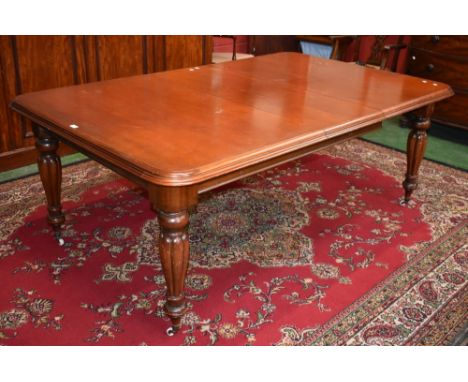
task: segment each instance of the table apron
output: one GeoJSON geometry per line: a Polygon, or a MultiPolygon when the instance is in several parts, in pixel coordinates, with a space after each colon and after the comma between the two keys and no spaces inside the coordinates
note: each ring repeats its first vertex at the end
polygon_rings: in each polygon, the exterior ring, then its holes
{"type": "Polygon", "coordinates": [[[146,189],[148,188],[149,183],[144,179],[114,164],[98,155],[67,139],[45,128],[49,133],[51,135],[61,142],[73,148],[79,152],[85,155],[91,159],[101,164],[105,167],[115,172],[125,178],[146,189]]]}
{"type": "Polygon", "coordinates": [[[382,127],[382,123],[379,122],[342,135],[336,136],[326,140],[268,160],[229,173],[197,184],[199,194],[203,193],[232,182],[277,166],[302,157],[328,146],[361,136],[368,133],[376,130],[382,127]]]}
{"type": "MultiPolygon", "coordinates": [[[[381,128],[383,123],[379,122],[342,135],[336,136],[320,142],[265,161],[240,169],[231,172],[208,180],[200,183],[186,186],[165,186],[169,189],[174,188],[174,191],[182,187],[195,188],[198,194],[203,193],[224,185],[260,172],[288,162],[302,157],[328,146],[354,138],[358,137],[381,128]]],[[[49,133],[60,141],[73,148],[125,178],[148,190],[154,186],[158,186],[133,173],[132,173],[73,142],[47,129],[49,133]]]]}

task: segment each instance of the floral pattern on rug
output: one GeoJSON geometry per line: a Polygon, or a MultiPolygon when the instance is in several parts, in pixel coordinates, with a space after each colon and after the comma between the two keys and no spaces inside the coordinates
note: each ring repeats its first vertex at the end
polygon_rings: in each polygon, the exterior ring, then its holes
{"type": "Polygon", "coordinates": [[[61,330],[61,322],[65,316],[62,314],[51,316],[54,306],[54,301],[50,299],[40,297],[35,290],[23,290],[19,288],[15,291],[15,295],[11,302],[14,308],[6,311],[0,311],[0,339],[7,339],[14,338],[17,334],[17,330],[29,322],[36,328],[43,327],[47,329],[51,328],[57,330],[61,330]]]}
{"type": "MultiPolygon", "coordinates": [[[[445,303],[460,292],[466,284],[466,271],[461,268],[454,259],[454,255],[450,257],[415,285],[401,298],[396,301],[381,314],[370,322],[355,335],[347,341],[347,345],[368,344],[389,345],[402,344],[406,341],[411,341],[411,337],[424,322],[428,321],[445,303]],[[380,335],[380,328],[388,328],[386,335],[380,335]]],[[[467,254],[468,244],[456,250],[457,253],[467,254]]]]}
{"type": "MultiPolygon", "coordinates": [[[[308,205],[299,193],[287,190],[263,190],[244,188],[235,188],[203,198],[190,220],[190,260],[193,267],[212,268],[227,268],[234,263],[245,260],[263,267],[307,265],[311,263],[313,256],[312,239],[303,234],[300,230],[309,223],[308,205]]],[[[159,230],[157,218],[145,222],[141,236],[132,250],[141,259],[145,259],[145,263],[160,266],[157,245],[159,230]]]]}
{"type": "MultiPolygon", "coordinates": [[[[304,345],[308,344],[323,345],[339,344],[352,345],[392,345],[435,344],[429,341],[424,342],[425,338],[420,332],[428,332],[427,328],[428,324],[433,325],[435,318],[453,301],[458,301],[450,312],[452,317],[450,324],[458,323],[457,327],[466,323],[467,316],[466,307],[468,297],[464,291],[467,285],[467,273],[468,245],[459,241],[468,234],[468,226],[463,226],[456,234],[457,240],[444,241],[432,248],[426,256],[420,256],[414,267],[405,266],[398,270],[397,274],[383,286],[375,289],[369,298],[354,309],[350,309],[349,314],[343,313],[342,319],[335,322],[335,326],[326,331],[315,331],[313,335],[298,339],[296,333],[301,331],[296,327],[284,328],[283,337],[279,343],[284,345],[297,344],[304,345]],[[398,291],[399,287],[408,285],[412,280],[413,284],[410,289],[398,291]],[[437,267],[428,273],[423,273],[435,265],[437,267]],[[369,315],[370,311],[376,315],[369,315]]],[[[440,336],[445,328],[441,325],[436,332],[440,336]]]]}
{"type": "MultiPolygon", "coordinates": [[[[428,161],[424,160],[419,171],[419,185],[412,198],[413,200],[418,200],[423,216],[421,220],[429,225],[433,238],[438,239],[454,226],[466,221],[468,208],[467,173],[428,161]]],[[[327,148],[327,153],[338,158],[350,158],[364,166],[377,168],[393,178],[402,181],[406,168],[406,155],[401,153],[362,141],[357,144],[355,140],[327,148]]],[[[433,241],[426,241],[410,248],[402,247],[401,249],[407,253],[409,257],[429,245],[433,241]]],[[[414,208],[414,204],[410,204],[410,208],[414,208]]]]}
{"type": "Polygon", "coordinates": [[[186,290],[189,311],[183,319],[180,334],[168,338],[163,333],[170,324],[163,311],[166,290],[157,253],[158,225],[144,192],[100,166],[90,162],[64,169],[63,201],[66,218],[63,233],[65,245],[58,248],[45,221],[44,197],[37,176],[0,186],[0,217],[4,223],[0,230],[0,276],[6,283],[0,294],[0,344],[142,344],[229,345],[280,344],[284,345],[331,344],[444,344],[466,320],[466,234],[468,178],[466,174],[429,162],[423,162],[420,185],[410,205],[401,205],[401,182],[405,167],[404,155],[367,143],[354,140],[250,177],[204,195],[190,220],[191,259],[186,290]],[[10,305],[11,293],[35,294],[40,289],[53,298],[29,297],[28,303],[10,305]],[[38,336],[37,330],[48,330],[47,338],[38,336]]]}

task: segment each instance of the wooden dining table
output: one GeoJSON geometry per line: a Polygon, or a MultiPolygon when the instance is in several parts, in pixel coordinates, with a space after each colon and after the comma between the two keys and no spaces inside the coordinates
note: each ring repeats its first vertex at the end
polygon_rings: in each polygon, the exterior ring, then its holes
{"type": "Polygon", "coordinates": [[[233,181],[306,155],[323,147],[365,134],[382,126],[382,121],[407,112],[411,120],[407,149],[407,169],[403,184],[405,202],[417,187],[417,174],[424,152],[434,104],[452,95],[452,88],[442,83],[332,60],[317,58],[296,53],[278,53],[244,60],[117,79],[42,91],[20,95],[10,104],[14,110],[32,121],[38,153],[38,165],[47,200],[48,220],[61,244],[60,228],[65,220],[61,205],[61,163],[57,151],[59,142],[63,142],[146,189],[159,223],[159,254],[167,288],[165,311],[173,324],[166,332],[172,336],[179,328],[187,306],[184,297],[184,284],[189,262],[188,214],[197,204],[200,194],[233,181]]]}

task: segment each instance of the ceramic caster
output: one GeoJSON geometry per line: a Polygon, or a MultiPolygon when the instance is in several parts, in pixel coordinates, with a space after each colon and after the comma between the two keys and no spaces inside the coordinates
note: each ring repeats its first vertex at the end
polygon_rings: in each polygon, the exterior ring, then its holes
{"type": "Polygon", "coordinates": [[[403,199],[399,201],[401,206],[410,208],[414,207],[415,203],[412,199],[407,199],[409,200],[403,199]]]}
{"type": "Polygon", "coordinates": [[[60,233],[56,232],[58,233],[55,233],[55,237],[57,241],[59,246],[63,246],[65,243],[64,239],[61,237],[60,233]]]}
{"type": "Polygon", "coordinates": [[[167,328],[166,332],[167,336],[171,337],[175,335],[176,331],[173,327],[168,327],[170,328],[167,328]]]}

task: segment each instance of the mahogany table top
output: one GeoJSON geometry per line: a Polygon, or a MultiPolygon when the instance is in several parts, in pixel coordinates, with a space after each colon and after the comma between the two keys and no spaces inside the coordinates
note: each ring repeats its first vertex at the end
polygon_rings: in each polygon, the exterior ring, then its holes
{"type": "Polygon", "coordinates": [[[59,136],[90,152],[155,184],[174,186],[195,184],[251,165],[379,122],[385,119],[446,98],[453,94],[451,88],[444,84],[413,77],[295,53],[279,53],[245,60],[131,77],[42,91],[18,96],[11,105],[14,109],[59,136]]]}

